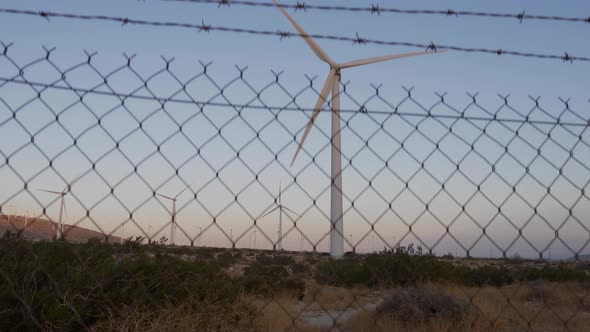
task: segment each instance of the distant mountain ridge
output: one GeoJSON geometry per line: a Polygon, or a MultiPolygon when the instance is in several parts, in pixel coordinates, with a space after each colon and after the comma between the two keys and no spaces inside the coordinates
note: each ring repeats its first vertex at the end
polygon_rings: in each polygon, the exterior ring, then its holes
{"type": "MultiPolygon", "coordinates": [[[[7,231],[15,232],[23,231],[22,236],[26,239],[35,241],[50,240],[54,238],[55,232],[53,223],[48,220],[36,218],[26,218],[22,216],[10,216],[2,215],[0,218],[0,238],[7,231]],[[25,230],[25,221],[27,225],[25,230]]],[[[91,239],[95,238],[104,241],[106,236],[103,233],[76,226],[64,224],[64,237],[67,241],[72,242],[84,243],[91,239]]],[[[121,241],[120,237],[110,235],[108,238],[108,242],[116,243],[121,241]]]]}

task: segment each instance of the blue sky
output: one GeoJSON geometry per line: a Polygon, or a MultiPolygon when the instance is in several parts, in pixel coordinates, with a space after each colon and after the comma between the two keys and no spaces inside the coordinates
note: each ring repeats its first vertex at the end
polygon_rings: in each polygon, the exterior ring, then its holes
{"type": "MultiPolygon", "coordinates": [[[[190,30],[142,27],[122,27],[116,23],[78,22],[55,19],[50,23],[40,18],[3,15],[1,39],[17,41],[20,47],[36,47],[40,44],[51,45],[74,54],[83,48],[119,54],[123,51],[130,53],[173,56],[180,58],[212,60],[221,66],[246,65],[258,72],[274,68],[294,74],[302,72],[313,74],[327,72],[324,64],[317,60],[302,42],[293,38],[279,42],[277,38],[220,33],[199,33],[190,30]]],[[[383,14],[379,16],[357,13],[309,11],[293,15],[309,32],[351,36],[358,32],[361,36],[385,40],[444,43],[465,46],[511,49],[544,53],[590,55],[590,46],[586,42],[590,26],[583,23],[529,21],[519,24],[517,20],[481,18],[383,14]]],[[[383,83],[387,86],[414,85],[425,91],[474,91],[540,95],[554,98],[558,96],[571,97],[585,101],[589,98],[584,90],[590,80],[586,74],[587,64],[581,63],[570,65],[555,61],[473,54],[448,53],[434,57],[404,60],[397,63],[386,63],[346,72],[344,79],[349,79],[359,86],[366,86],[368,82],[383,83]]],[[[19,1],[3,1],[3,7],[131,17],[159,20],[199,23],[203,20],[214,25],[275,30],[293,30],[278,10],[237,6],[219,8],[215,5],[150,1],[54,1],[50,2],[29,0],[19,1]]],[[[545,0],[525,1],[430,1],[381,1],[379,5],[403,8],[456,9],[516,13],[526,9],[526,13],[584,17],[590,12],[590,4],[585,1],[554,2],[545,0]]],[[[333,58],[343,61],[363,57],[407,51],[403,48],[366,45],[353,45],[339,42],[321,41],[320,43],[333,58]]],[[[323,4],[359,5],[360,1],[319,1],[323,4]]],[[[368,6],[372,1],[361,1],[368,6]]]]}
{"type": "MultiPolygon", "coordinates": [[[[217,32],[205,33],[187,29],[128,26],[104,22],[74,21],[55,18],[49,22],[38,17],[0,15],[0,41],[16,43],[9,54],[21,64],[43,55],[41,45],[58,47],[52,58],[59,65],[72,65],[86,59],[82,50],[99,51],[95,64],[106,71],[124,63],[121,53],[136,54],[134,65],[141,73],[150,73],[163,67],[160,56],[177,58],[171,68],[181,76],[200,71],[198,60],[214,62],[210,72],[217,81],[224,82],[237,77],[234,65],[249,66],[245,78],[257,88],[273,80],[270,70],[285,71],[281,78],[288,90],[295,91],[307,85],[305,75],[318,76],[314,84],[318,89],[329,69],[297,37],[280,41],[277,37],[255,36],[217,32]]],[[[413,94],[423,105],[431,105],[439,99],[433,92],[449,92],[447,99],[452,105],[466,105],[470,99],[464,92],[479,93],[479,100],[493,112],[504,104],[497,94],[509,94],[514,106],[526,113],[534,104],[528,96],[541,96],[541,104],[553,115],[564,110],[557,97],[571,98],[570,107],[586,117],[589,112],[589,63],[561,61],[449,52],[347,70],[342,74],[356,100],[365,100],[375,93],[370,83],[383,84],[382,92],[389,101],[400,101],[406,93],[400,86],[415,87],[413,94]]],[[[297,12],[292,14],[308,32],[329,35],[360,36],[374,39],[507,49],[528,52],[590,56],[589,24],[556,22],[499,19],[385,14],[374,16],[364,13],[310,11],[306,13],[297,12]]],[[[219,8],[215,5],[149,1],[20,1],[4,0],[1,7],[194,23],[268,30],[294,31],[277,9],[235,6],[219,8]]],[[[586,1],[559,3],[552,1],[433,1],[412,1],[378,2],[383,7],[446,9],[518,13],[525,9],[527,13],[583,17],[590,13],[590,4],[586,1]]],[[[416,49],[323,41],[319,44],[337,61],[412,51],[416,49]]],[[[222,210],[227,195],[221,186],[200,199],[203,205],[186,203],[185,216],[205,215],[202,206],[222,210]]],[[[158,156],[145,163],[143,176],[155,186],[165,180],[170,170],[158,156]]],[[[146,124],[147,132],[158,141],[164,140],[174,125],[160,113],[146,124]]],[[[128,139],[126,153],[137,162],[154,148],[142,135],[128,139]]],[[[74,153],[63,157],[57,168],[69,178],[89,166],[74,153]]],[[[440,226],[429,216],[413,228],[432,246],[440,234],[440,226]]],[[[304,188],[320,196],[320,203],[327,207],[329,194],[319,194],[326,187],[317,183],[318,169],[301,175],[304,188]]],[[[220,221],[221,227],[239,234],[247,231],[248,223],[236,222],[245,212],[232,205],[226,221],[220,221]]],[[[323,143],[307,147],[313,152],[320,152],[318,163],[327,170],[328,155],[326,136],[315,129],[309,139],[323,143]]],[[[153,200],[136,215],[136,220],[165,219],[164,205],[153,200]]],[[[208,159],[215,167],[221,167],[232,151],[219,142],[209,146],[208,159]]],[[[60,138],[58,129],[51,128],[39,135],[47,138],[42,148],[55,154],[68,138],[60,138]]],[[[125,203],[134,207],[142,201],[135,190],[143,185],[138,178],[121,184],[121,192],[127,194],[125,203]]],[[[100,180],[91,174],[84,178],[88,187],[97,186],[95,192],[79,189],[82,202],[94,202],[106,188],[100,187],[100,180]]],[[[104,162],[104,174],[114,181],[125,174],[125,164],[118,156],[104,162]]],[[[358,172],[348,169],[344,181],[352,198],[366,186],[358,172]]],[[[345,225],[364,250],[371,250],[371,235],[365,237],[367,226],[345,225]]],[[[376,198],[371,192],[357,200],[372,221],[379,217],[381,209],[371,205],[376,198]]],[[[108,125],[116,138],[125,135],[132,121],[120,114],[108,125]]],[[[267,187],[275,190],[278,181],[292,181],[281,168],[269,170],[267,187]]],[[[265,140],[276,149],[288,138],[279,128],[271,127],[265,140]]],[[[237,166],[227,168],[227,177],[236,189],[248,182],[237,166]]],[[[115,208],[118,203],[109,201],[96,213],[109,218],[125,216],[126,212],[115,208]]],[[[177,147],[184,145],[179,139],[165,154],[176,166],[186,158],[177,147]]],[[[71,131],[81,130],[89,120],[79,113],[70,117],[66,125],[71,131]]],[[[100,155],[102,136],[91,136],[86,143],[91,158],[100,155]]],[[[415,180],[423,198],[431,195],[432,179],[425,175],[415,180]]],[[[307,208],[310,202],[300,200],[301,190],[291,185],[291,196],[296,212],[307,208]]],[[[227,137],[232,144],[239,145],[248,129],[241,123],[227,137]]],[[[357,158],[369,172],[378,173],[380,163],[361,153],[357,158]]],[[[31,93],[6,88],[0,94],[14,103],[31,93]]],[[[498,241],[505,247],[510,244],[510,228],[505,221],[503,228],[496,229],[498,241]]],[[[528,236],[540,238],[538,246],[543,247],[551,238],[546,235],[547,227],[538,227],[528,236]]],[[[412,219],[412,197],[399,200],[401,214],[412,219]]],[[[25,122],[38,127],[44,122],[40,114],[21,112],[25,122]]],[[[356,151],[361,143],[350,132],[344,138],[345,150],[356,151]]],[[[375,126],[369,121],[357,120],[355,130],[369,136],[375,126]]],[[[268,196],[255,202],[246,196],[244,204],[251,204],[257,212],[272,202],[268,196]]],[[[312,242],[320,241],[324,230],[312,224],[306,229],[312,242]]],[[[246,157],[252,165],[258,165],[270,155],[257,151],[246,157]]],[[[473,241],[472,228],[457,229],[459,242],[473,241]]],[[[17,186],[18,179],[4,166],[0,166],[0,177],[17,186]]],[[[240,87],[232,92],[233,101],[246,101],[252,96],[240,87]]],[[[128,74],[117,81],[123,92],[136,86],[128,74]]],[[[414,143],[417,155],[426,155],[428,143],[418,137],[414,143]]],[[[434,136],[446,133],[441,124],[431,123],[424,129],[434,136]]],[[[31,152],[28,162],[21,161],[23,169],[34,175],[35,153],[31,152]]],[[[53,186],[57,178],[48,175],[37,180],[37,186],[53,186]]],[[[187,171],[187,182],[206,181],[207,173],[195,175],[187,171]]],[[[162,187],[165,192],[175,192],[183,184],[175,180],[162,187]]],[[[17,139],[0,144],[4,154],[20,144],[17,139]]],[[[587,179],[588,172],[579,167],[570,171],[580,181],[587,179]]],[[[402,234],[405,226],[401,223],[398,228],[382,228],[381,233],[402,234]]],[[[281,106],[286,99],[276,92],[266,99],[281,106]]],[[[210,221],[185,226],[191,236],[210,221]]],[[[223,237],[214,227],[209,232],[212,246],[223,237]]],[[[512,207],[514,219],[525,220],[528,212],[512,207]]],[[[163,81],[155,87],[161,95],[174,90],[163,81]]],[[[311,221],[323,218],[322,213],[311,208],[306,215],[311,221]]],[[[359,5],[360,1],[321,1],[322,4],[359,5]]],[[[83,218],[83,210],[72,203],[72,218],[83,218]]],[[[203,140],[211,126],[207,125],[191,139],[203,140]]],[[[289,238],[291,248],[299,249],[299,233],[289,238]]],[[[328,133],[328,117],[324,114],[317,124],[328,133]]],[[[408,125],[396,124],[387,129],[397,133],[408,129],[408,125]]],[[[302,103],[311,108],[316,96],[304,95],[302,103]]],[[[386,137],[381,139],[378,152],[387,153],[386,137]]],[[[11,203],[23,206],[33,203],[17,197],[11,203]]],[[[52,102],[65,104],[66,95],[56,95],[52,102]]],[[[294,118],[296,130],[305,124],[305,118],[294,118]]],[[[456,245],[442,243],[440,251],[451,251],[456,245]]],[[[291,161],[292,145],[280,158],[291,161]]],[[[472,160],[473,177],[482,161],[472,160]]],[[[275,233],[273,220],[267,222],[269,235],[275,233]]],[[[541,177],[550,175],[551,171],[538,166],[541,177]]],[[[76,82],[90,85],[88,77],[80,76],[76,82]]],[[[12,124],[1,127],[7,135],[9,129],[20,130],[12,124]]],[[[590,202],[584,202],[579,213],[587,213],[590,202]]],[[[136,109],[158,106],[137,102],[136,109]]],[[[350,221],[364,219],[353,212],[348,217],[350,221]]],[[[439,214],[451,219],[453,212],[440,210],[439,214]]],[[[354,102],[343,100],[343,108],[354,107],[354,102]]],[[[564,197],[574,197],[563,183],[564,197]]],[[[242,245],[248,244],[250,233],[244,233],[242,245]]],[[[390,196],[391,188],[384,185],[380,190],[390,196]]],[[[580,245],[586,237],[570,237],[580,245]]],[[[93,105],[98,109],[107,108],[97,100],[93,105]]],[[[222,121],[226,115],[220,110],[216,121],[222,121]]],[[[207,167],[201,162],[196,162],[189,167],[207,167]]],[[[568,134],[561,134],[562,142],[569,142],[568,134]]],[[[493,187],[501,197],[501,184],[493,187]]],[[[373,107],[380,109],[385,106],[374,101],[373,107]]],[[[32,72],[42,79],[45,71],[32,72]]],[[[407,157],[397,161],[412,165],[407,157]]],[[[533,184],[525,188],[534,196],[533,184]]],[[[575,235],[579,228],[570,228],[568,232],[575,235]]],[[[249,196],[254,197],[262,192],[254,190],[249,196]]],[[[555,147],[545,147],[556,156],[555,147]]],[[[495,129],[498,137],[502,137],[502,129],[495,129]]],[[[478,252],[489,253],[485,245],[478,252]]],[[[50,197],[40,197],[46,205],[50,197]]],[[[326,238],[318,248],[325,248],[326,238]]],[[[116,229],[112,224],[104,230],[116,229]]],[[[261,117],[251,123],[261,123],[261,117]]],[[[442,197],[437,203],[444,206],[442,197]]],[[[410,110],[418,109],[410,103],[410,110]]]]}

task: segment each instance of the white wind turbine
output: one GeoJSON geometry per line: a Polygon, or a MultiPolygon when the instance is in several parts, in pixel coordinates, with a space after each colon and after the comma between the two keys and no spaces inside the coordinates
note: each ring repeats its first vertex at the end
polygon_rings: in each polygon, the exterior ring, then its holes
{"type": "Polygon", "coordinates": [[[330,65],[330,71],[325,82],[315,106],[309,122],[305,130],[293,159],[292,164],[295,160],[302,147],[304,142],[316,119],[323,107],[327,103],[330,93],[332,97],[332,127],[331,142],[332,146],[331,153],[331,211],[330,252],[333,257],[339,257],[344,255],[344,248],[343,211],[342,184],[341,145],[340,100],[339,91],[341,79],[341,70],[343,69],[396,59],[434,53],[435,52],[416,52],[363,59],[342,63],[335,63],[327,54],[277,2],[273,0],[273,2],[283,13],[303,38],[319,59],[330,65]]]}
{"type": "Polygon", "coordinates": [[[261,217],[260,219],[264,218],[265,217],[278,209],[279,211],[279,220],[278,235],[277,250],[282,250],[282,222],[283,210],[285,210],[294,214],[299,217],[301,216],[287,207],[283,205],[282,204],[281,195],[282,197],[282,192],[281,185],[279,186],[278,203],[277,202],[277,198],[275,198],[275,201],[276,207],[272,209],[261,217]]]}
{"type": "Polygon", "coordinates": [[[71,190],[71,186],[82,176],[80,175],[66,185],[62,191],[58,191],[46,190],[40,189],[39,191],[55,194],[60,196],[60,207],[58,219],[58,225],[56,237],[58,239],[63,239],[63,217],[66,212],[66,204],[65,197],[71,190]]]}
{"type": "Polygon", "coordinates": [[[170,197],[159,193],[155,193],[158,195],[164,198],[172,201],[172,214],[170,228],[171,226],[170,235],[170,241],[171,245],[175,245],[175,240],[176,218],[176,202],[178,197],[188,189],[191,185],[192,184],[189,184],[181,191],[175,196],[174,197],[170,197]]]}

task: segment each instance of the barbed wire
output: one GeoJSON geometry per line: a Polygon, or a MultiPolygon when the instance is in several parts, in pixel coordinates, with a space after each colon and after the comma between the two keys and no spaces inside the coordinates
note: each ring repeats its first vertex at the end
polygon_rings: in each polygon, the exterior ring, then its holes
{"type": "MultiPolygon", "coordinates": [[[[287,106],[255,105],[224,102],[217,102],[202,100],[186,99],[152,96],[113,92],[69,86],[63,86],[14,78],[0,77],[0,88],[6,83],[12,83],[47,89],[52,89],[70,91],[81,94],[82,99],[84,95],[91,94],[121,98],[122,100],[129,99],[135,99],[156,101],[162,104],[169,103],[187,104],[194,105],[201,107],[207,106],[228,107],[239,109],[300,112],[313,112],[314,108],[308,108],[297,106],[287,106]]],[[[395,115],[403,117],[412,117],[442,119],[462,119],[468,121],[500,122],[521,124],[524,123],[544,125],[558,125],[570,127],[582,127],[586,128],[590,127],[590,119],[585,119],[578,114],[576,114],[578,118],[586,122],[577,122],[563,121],[559,118],[555,118],[555,121],[537,120],[528,118],[521,114],[513,114],[521,118],[508,118],[498,117],[496,113],[489,116],[474,116],[462,114],[434,114],[430,112],[419,113],[413,112],[405,112],[397,110],[390,111],[369,109],[364,104],[358,109],[341,109],[340,113],[357,113],[383,115],[395,115]]],[[[538,104],[538,101],[531,97],[532,100],[538,104]]],[[[440,98],[444,100],[444,96],[439,95],[440,98]]]]}
{"type": "MultiPolygon", "coordinates": [[[[534,15],[528,14],[524,11],[515,14],[511,13],[484,12],[447,9],[448,10],[416,9],[402,9],[398,8],[382,7],[378,4],[372,4],[369,6],[360,7],[342,6],[318,5],[310,5],[304,2],[297,2],[297,4],[281,4],[282,7],[295,9],[297,11],[301,10],[305,12],[308,10],[335,11],[362,12],[379,15],[382,13],[407,14],[432,15],[452,16],[456,17],[461,16],[466,16],[496,18],[503,18],[516,19],[521,23],[525,20],[534,20],[553,21],[590,23],[590,16],[586,17],[568,17],[553,15],[534,15]]],[[[238,0],[161,0],[167,2],[185,2],[209,4],[216,4],[220,7],[233,5],[259,7],[274,7],[274,4],[267,2],[246,1],[238,0]]]]}
{"type": "MultiPolygon", "coordinates": [[[[201,24],[174,22],[153,21],[140,19],[135,19],[124,17],[118,17],[99,15],[89,15],[62,13],[46,11],[25,10],[0,8],[0,13],[20,15],[37,16],[44,18],[48,20],[52,17],[81,20],[89,20],[108,21],[121,23],[122,26],[131,24],[138,25],[160,27],[169,27],[195,29],[201,32],[208,32],[215,31],[235,33],[257,35],[277,36],[281,39],[297,36],[302,37],[301,34],[279,30],[274,31],[242,28],[237,28],[207,24],[202,20],[201,24]]],[[[573,63],[575,61],[590,62],[590,57],[584,56],[573,56],[568,52],[564,52],[564,55],[538,53],[508,50],[501,48],[494,49],[490,48],[479,48],[440,44],[432,42],[426,44],[421,43],[394,41],[389,41],[365,38],[358,35],[352,37],[318,34],[309,34],[311,38],[344,42],[351,42],[354,44],[367,44],[391,46],[402,46],[422,49],[436,51],[445,49],[459,52],[501,55],[506,55],[530,58],[559,60],[565,62],[573,63]]]]}

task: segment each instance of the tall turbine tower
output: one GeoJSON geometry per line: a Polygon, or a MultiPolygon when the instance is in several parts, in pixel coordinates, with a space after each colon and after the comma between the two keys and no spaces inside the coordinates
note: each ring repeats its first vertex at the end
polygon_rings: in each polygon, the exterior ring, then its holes
{"type": "Polygon", "coordinates": [[[63,232],[63,218],[66,211],[66,206],[65,197],[71,190],[71,186],[82,176],[80,175],[74,179],[66,185],[62,191],[58,191],[46,190],[40,189],[39,191],[55,194],[60,196],[60,207],[58,219],[58,226],[56,234],[56,238],[61,240],[64,237],[63,232]]]}
{"type": "Polygon", "coordinates": [[[327,54],[277,2],[273,0],[273,2],[287,18],[316,55],[321,60],[330,65],[330,70],[315,106],[309,122],[305,130],[293,159],[292,164],[295,160],[302,147],[304,142],[316,119],[323,107],[327,103],[330,93],[332,97],[332,127],[331,142],[332,146],[331,153],[331,211],[330,252],[333,257],[342,257],[344,252],[343,208],[341,151],[341,137],[340,100],[339,91],[341,79],[341,70],[348,68],[396,59],[434,53],[435,52],[416,52],[363,59],[342,63],[335,63],[327,54]]]}
{"type": "Polygon", "coordinates": [[[279,222],[278,233],[277,250],[282,250],[282,240],[283,236],[282,235],[282,222],[283,210],[289,211],[299,217],[300,215],[296,213],[287,207],[282,205],[281,197],[282,193],[281,185],[279,186],[278,201],[278,205],[277,202],[277,198],[275,198],[275,201],[276,207],[265,214],[259,219],[261,219],[265,217],[278,209],[279,211],[279,222]]]}
{"type": "Polygon", "coordinates": [[[181,191],[175,196],[174,197],[170,197],[159,193],[155,193],[158,195],[162,197],[171,201],[172,201],[172,213],[170,227],[170,243],[171,245],[175,245],[175,241],[176,219],[176,204],[177,198],[191,186],[189,183],[182,191],[181,191]]]}

